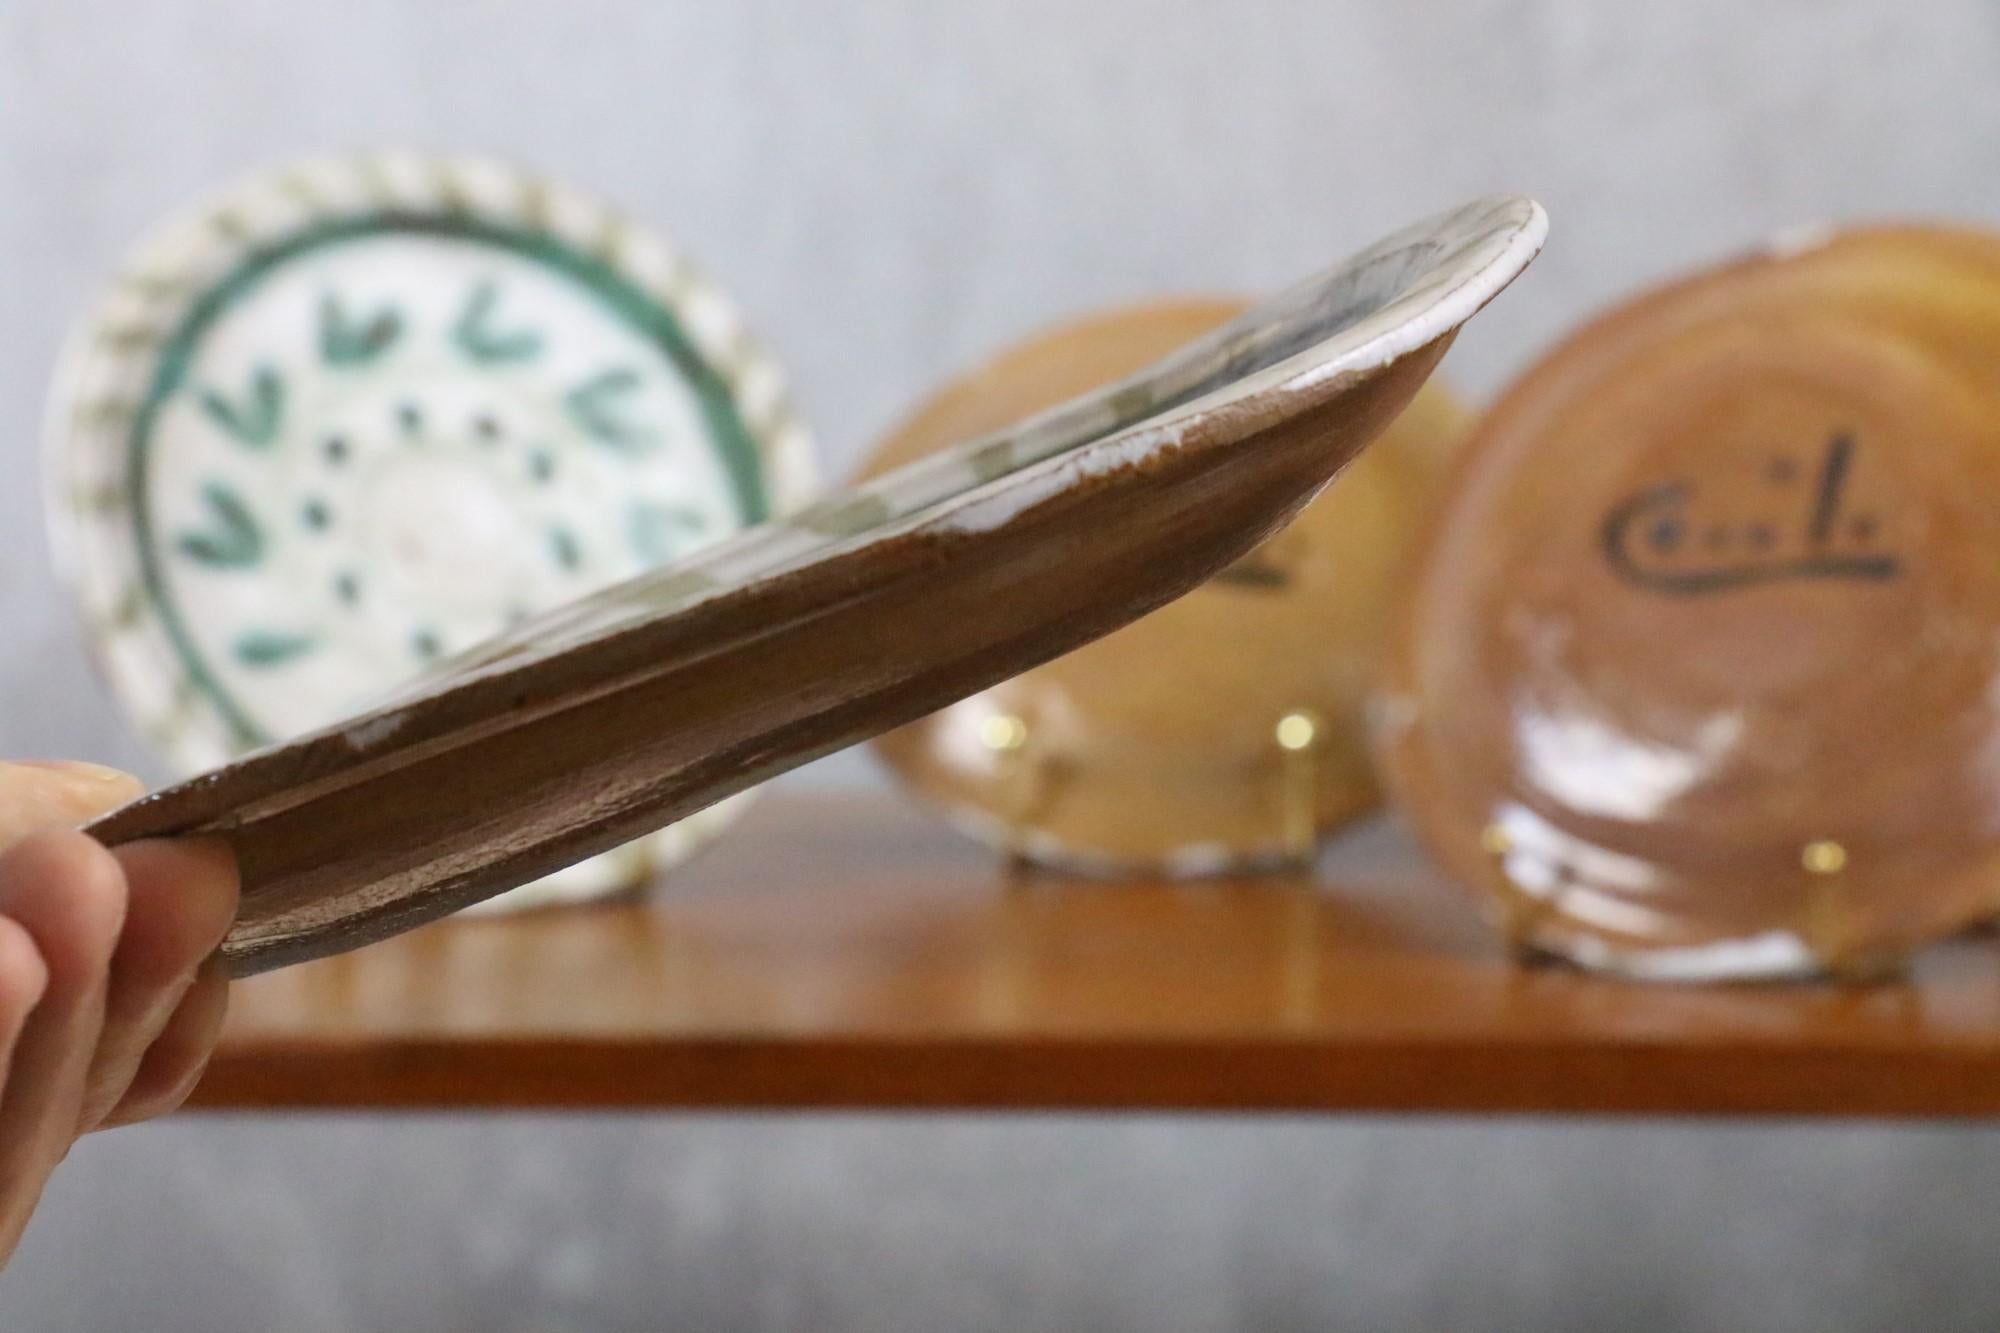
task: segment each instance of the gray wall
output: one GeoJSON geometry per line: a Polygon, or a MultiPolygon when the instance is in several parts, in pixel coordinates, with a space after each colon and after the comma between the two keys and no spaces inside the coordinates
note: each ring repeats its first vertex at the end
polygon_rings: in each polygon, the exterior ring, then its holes
{"type": "MultiPolygon", "coordinates": [[[[732,291],[786,362],[836,473],[936,377],[1062,313],[1163,292],[1267,289],[1413,215],[1498,187],[1536,192],[1555,217],[1550,252],[1453,352],[1446,375],[1484,396],[1571,319],[1620,290],[1802,220],[1888,214],[2000,216],[2000,11],[1987,0],[1621,3],[1517,0],[1152,3],[1021,0],[743,3],[157,0],[6,0],[0,7],[1,440],[15,483],[0,488],[0,754],[77,754],[143,767],[87,672],[43,554],[33,456],[40,398],[62,325],[134,232],[219,179],[306,149],[384,144],[488,150],[558,171],[670,229],[732,291]]],[[[2000,1186],[2000,1141],[1978,1130],[1079,1120],[189,1119],[82,1144],[0,1292],[0,1327],[13,1330],[845,1328],[1980,1328],[2000,1326],[1992,1198],[2000,1186]]],[[[872,781],[865,763],[844,755],[795,781],[872,781]]]]}

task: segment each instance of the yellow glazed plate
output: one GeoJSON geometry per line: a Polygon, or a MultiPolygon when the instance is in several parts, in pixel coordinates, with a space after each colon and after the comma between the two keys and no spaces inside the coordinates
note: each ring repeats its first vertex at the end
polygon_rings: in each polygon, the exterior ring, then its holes
{"type": "MultiPolygon", "coordinates": [[[[1377,804],[1377,791],[1364,737],[1363,714],[1417,527],[1468,416],[1434,379],[1373,445],[1286,529],[1197,590],[1117,633],[877,739],[876,751],[909,789],[998,850],[1071,871],[1198,875],[1288,864],[1309,853],[1319,835],[1377,804]]],[[[1243,313],[1243,301],[1185,300],[1132,307],[1077,320],[1026,340],[940,390],[880,445],[865,468],[872,476],[1134,372],[1243,313]]]]}

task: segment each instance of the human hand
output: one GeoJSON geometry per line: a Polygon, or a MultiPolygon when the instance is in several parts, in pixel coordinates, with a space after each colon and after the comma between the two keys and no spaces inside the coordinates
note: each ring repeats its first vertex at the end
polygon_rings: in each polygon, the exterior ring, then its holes
{"type": "Polygon", "coordinates": [[[0,763],[0,1264],[13,1252],[50,1174],[82,1133],[148,1118],[178,1106],[197,1081],[219,1032],[228,985],[216,951],[237,909],[238,877],[232,853],[217,840],[146,841],[109,851],[74,828],[138,795],[141,786],[124,774],[90,765],[0,763]]]}

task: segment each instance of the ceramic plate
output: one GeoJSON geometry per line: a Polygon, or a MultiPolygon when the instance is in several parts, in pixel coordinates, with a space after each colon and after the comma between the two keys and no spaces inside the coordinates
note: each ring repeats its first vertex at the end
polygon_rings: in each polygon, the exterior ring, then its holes
{"type": "Polygon", "coordinates": [[[505,632],[400,699],[135,803],[95,826],[105,840],[208,831],[232,841],[248,886],[227,950],[244,971],[324,954],[407,928],[589,855],[813,758],[909,721],[1085,642],[1187,591],[1279,528],[1408,403],[1463,322],[1505,286],[1538,251],[1546,221],[1532,201],[1504,196],[1475,203],[1400,232],[1137,375],[1009,430],[965,443],[505,632]]]}
{"type": "MultiPolygon", "coordinates": [[[[667,244],[575,193],[488,162],[380,156],[305,163],[227,192],[140,245],[73,342],[51,406],[52,516],[99,659],[121,701],[153,745],[184,774],[335,722],[506,627],[680,557],[801,503],[813,481],[808,448],[771,363],[746,337],[729,303],[667,244]]],[[[595,865],[596,875],[536,886],[545,896],[643,874],[648,862],[678,858],[724,821],[724,806],[595,865]]]]}
{"type": "MultiPolygon", "coordinates": [[[[1434,378],[1334,486],[1277,535],[1192,593],[1112,635],[876,739],[876,751],[911,790],[995,849],[1071,873],[1209,875],[1296,865],[1321,834],[1377,804],[1377,791],[1364,737],[1363,712],[1418,529],[1448,458],[1469,421],[1463,409],[1434,378]]],[[[1176,301],[1145,304],[1086,317],[1032,337],[942,388],[878,447],[866,471],[881,473],[1131,373],[1244,312],[1244,301],[1176,301]]]]}
{"type": "Polygon", "coordinates": [[[1880,972],[1994,910],[2000,812],[2000,564],[2000,235],[1898,226],[1807,235],[1622,302],[1566,338],[1505,393],[1478,426],[1442,509],[1392,655],[1381,740],[1404,810],[1441,861],[1486,892],[1490,912],[1520,946],[1636,977],[1683,981],[1880,972]]]}

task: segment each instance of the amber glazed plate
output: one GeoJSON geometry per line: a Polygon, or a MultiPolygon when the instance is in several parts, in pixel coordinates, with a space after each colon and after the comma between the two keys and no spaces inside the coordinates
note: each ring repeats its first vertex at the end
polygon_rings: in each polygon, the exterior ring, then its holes
{"type": "Polygon", "coordinates": [[[1827,973],[1861,980],[1894,971],[1916,950],[1992,913],[2000,874],[1994,681],[2000,680],[2000,517],[1992,498],[2000,473],[2000,237],[1957,228],[1898,226],[1805,234],[1619,304],[1565,340],[1504,395],[1467,442],[1396,639],[1381,716],[1385,758],[1401,803],[1442,863],[1484,891],[1493,916],[1518,945],[1612,972],[1663,980],[1761,979],[1827,973]]]}
{"type": "Polygon", "coordinates": [[[217,834],[231,842],[244,869],[245,903],[224,949],[242,974],[340,951],[410,928],[656,828],[811,759],[905,723],[1097,637],[1194,587],[1288,522],[1411,399],[1462,324],[1517,275],[1539,249],[1547,222],[1532,200],[1496,196],[1414,225],[1137,374],[1013,428],[957,446],[520,626],[442,667],[409,693],[372,711],[144,798],[93,827],[110,844],[159,835],[217,834]]]}

